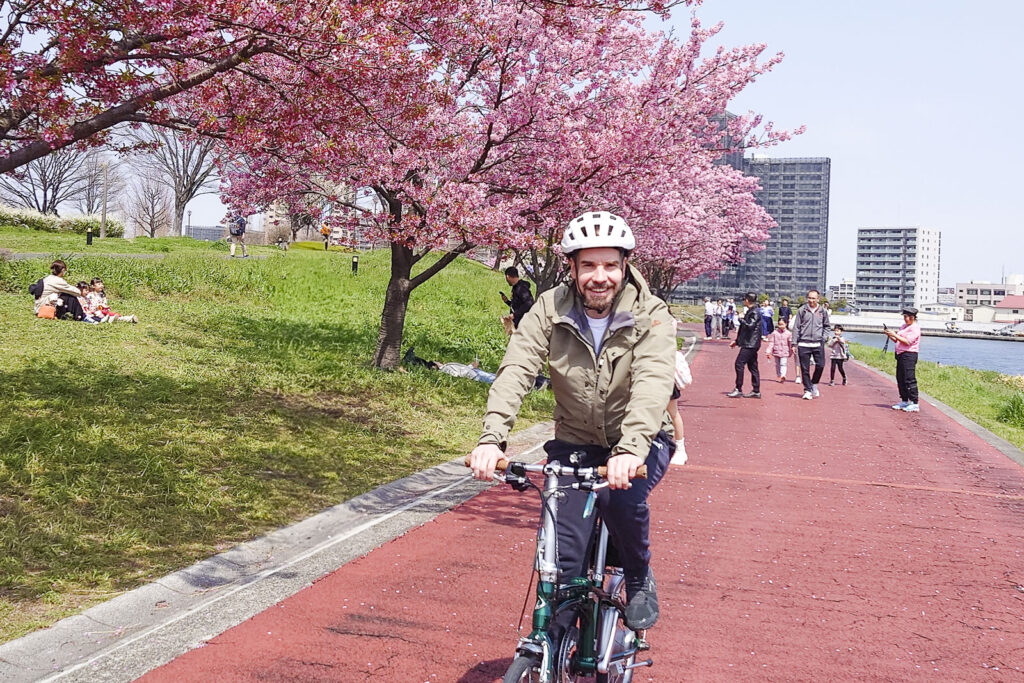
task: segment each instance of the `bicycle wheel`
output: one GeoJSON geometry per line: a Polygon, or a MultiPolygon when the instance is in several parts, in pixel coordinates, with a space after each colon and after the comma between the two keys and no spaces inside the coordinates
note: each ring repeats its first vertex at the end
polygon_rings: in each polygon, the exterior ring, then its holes
{"type": "Polygon", "coordinates": [[[535,683],[539,682],[540,678],[536,660],[532,657],[520,656],[515,658],[502,679],[503,683],[535,683]]]}

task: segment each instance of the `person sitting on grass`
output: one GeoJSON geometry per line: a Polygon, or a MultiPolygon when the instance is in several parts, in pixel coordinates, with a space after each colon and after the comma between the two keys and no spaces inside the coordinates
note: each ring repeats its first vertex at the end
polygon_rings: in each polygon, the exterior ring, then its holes
{"type": "Polygon", "coordinates": [[[110,309],[105,294],[105,289],[103,281],[99,278],[93,278],[91,282],[90,290],[86,298],[89,304],[89,309],[95,311],[94,315],[98,314],[101,322],[110,322],[117,321],[133,323],[137,323],[138,319],[136,315],[124,316],[110,309]]]}
{"type": "Polygon", "coordinates": [[[96,324],[102,321],[98,312],[93,308],[87,298],[90,291],[90,287],[88,283],[84,281],[79,281],[76,286],[80,293],[78,301],[82,308],[84,313],[83,322],[96,324]]]}
{"type": "Polygon", "coordinates": [[[67,271],[67,266],[64,261],[58,259],[53,262],[50,267],[51,274],[42,279],[42,289],[34,304],[34,313],[41,318],[40,309],[45,306],[55,307],[56,313],[51,312],[50,316],[59,319],[69,318],[80,322],[86,315],[78,299],[82,293],[63,278],[67,271]]]}

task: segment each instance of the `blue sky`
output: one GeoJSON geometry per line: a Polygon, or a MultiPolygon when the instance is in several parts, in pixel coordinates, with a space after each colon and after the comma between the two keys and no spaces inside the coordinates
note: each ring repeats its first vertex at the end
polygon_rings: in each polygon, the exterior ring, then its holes
{"type": "MultiPolygon", "coordinates": [[[[1007,274],[1024,272],[1024,220],[1014,197],[1024,197],[1019,123],[1024,112],[1024,4],[1010,1],[930,2],[915,0],[863,1],[855,3],[799,0],[707,0],[695,11],[705,25],[726,23],[717,40],[726,46],[765,42],[771,55],[781,50],[786,56],[781,65],[746,90],[730,109],[735,112],[757,111],[783,129],[805,125],[808,132],[764,153],[774,156],[826,156],[832,158],[828,284],[854,276],[857,227],[888,225],[921,225],[942,231],[942,286],[971,279],[998,280],[1004,267],[1007,274]]],[[[676,9],[672,22],[681,32],[688,29],[689,9],[676,9]]]]}
{"type": "MultiPolygon", "coordinates": [[[[998,280],[1002,273],[1024,273],[1024,221],[1014,198],[1024,196],[1019,123],[1024,112],[1024,2],[985,0],[969,2],[908,0],[833,2],[826,0],[707,0],[695,11],[705,24],[726,23],[718,41],[727,46],[763,42],[772,54],[781,50],[787,56],[779,67],[746,90],[731,108],[734,112],[758,111],[784,129],[805,125],[808,132],[766,153],[775,156],[826,156],[832,159],[828,285],[854,275],[857,227],[889,225],[919,225],[940,229],[943,238],[941,285],[972,279],[998,280]]],[[[194,224],[215,223],[224,213],[216,197],[202,197],[192,203],[194,224]]],[[[689,9],[677,8],[671,23],[688,31],[689,9]]]]}

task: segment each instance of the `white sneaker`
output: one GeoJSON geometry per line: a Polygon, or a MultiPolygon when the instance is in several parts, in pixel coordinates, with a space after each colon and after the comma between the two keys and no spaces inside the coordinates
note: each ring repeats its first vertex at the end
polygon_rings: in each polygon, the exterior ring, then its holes
{"type": "Polygon", "coordinates": [[[801,383],[801,381],[800,377],[798,377],[793,380],[794,383],[801,383]]]}
{"type": "Polygon", "coordinates": [[[901,409],[905,412],[913,412],[915,413],[920,412],[919,404],[915,403],[906,403],[908,404],[901,409]]]}
{"type": "Polygon", "coordinates": [[[818,385],[814,384],[816,385],[812,385],[812,393],[813,397],[817,398],[820,394],[819,395],[818,385]]]}
{"type": "Polygon", "coordinates": [[[805,391],[802,396],[802,399],[807,400],[811,400],[813,399],[813,395],[810,391],[805,391]]]}
{"type": "Polygon", "coordinates": [[[910,404],[906,401],[902,401],[898,403],[891,406],[893,410],[903,410],[910,404]]]}

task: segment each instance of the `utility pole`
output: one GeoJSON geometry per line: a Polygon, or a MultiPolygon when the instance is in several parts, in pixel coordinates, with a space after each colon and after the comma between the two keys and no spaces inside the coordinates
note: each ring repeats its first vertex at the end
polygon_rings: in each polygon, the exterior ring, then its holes
{"type": "Polygon", "coordinates": [[[104,161],[102,165],[103,171],[103,187],[102,206],[100,230],[100,238],[102,239],[106,238],[107,212],[108,188],[108,163],[104,161]]]}

